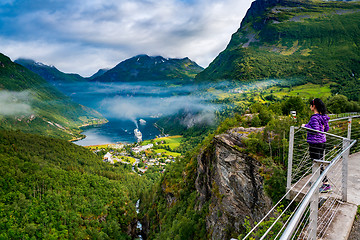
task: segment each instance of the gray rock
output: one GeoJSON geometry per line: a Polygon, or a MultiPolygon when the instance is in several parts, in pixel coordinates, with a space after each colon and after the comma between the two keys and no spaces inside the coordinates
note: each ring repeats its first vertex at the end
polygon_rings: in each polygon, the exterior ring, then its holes
{"type": "Polygon", "coordinates": [[[197,176],[195,184],[196,188],[199,193],[199,210],[208,201],[210,201],[209,212],[206,221],[207,231],[210,233],[211,239],[229,239],[232,237],[237,237],[239,233],[244,231],[244,220],[248,216],[251,223],[258,221],[268,212],[271,207],[271,200],[265,195],[263,187],[263,180],[259,173],[260,163],[240,149],[244,147],[241,140],[251,132],[262,131],[264,128],[235,128],[224,134],[219,135],[214,138],[212,144],[198,155],[198,165],[197,176]]]}

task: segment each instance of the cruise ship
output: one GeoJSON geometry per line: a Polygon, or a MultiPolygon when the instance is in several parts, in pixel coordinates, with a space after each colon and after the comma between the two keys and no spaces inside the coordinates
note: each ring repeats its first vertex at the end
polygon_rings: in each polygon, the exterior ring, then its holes
{"type": "Polygon", "coordinates": [[[134,134],[137,140],[137,142],[141,142],[142,140],[142,134],[137,128],[134,130],[134,134]]]}

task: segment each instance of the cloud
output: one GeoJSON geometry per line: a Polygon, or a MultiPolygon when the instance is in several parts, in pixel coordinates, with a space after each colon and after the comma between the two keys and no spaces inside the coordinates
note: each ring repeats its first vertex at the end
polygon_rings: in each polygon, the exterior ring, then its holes
{"type": "Polygon", "coordinates": [[[2,6],[0,13],[0,37],[2,44],[0,51],[13,59],[20,57],[31,58],[38,61],[54,65],[64,72],[76,72],[87,76],[93,74],[100,68],[112,67],[121,61],[136,55],[143,53],[150,55],[161,55],[165,57],[188,57],[205,67],[226,47],[232,34],[237,30],[252,0],[196,0],[192,1],[170,0],[91,0],[87,1],[73,0],[65,1],[55,0],[51,1],[41,0],[13,0],[2,6]]]}
{"type": "Polygon", "coordinates": [[[120,119],[137,120],[135,119],[153,117],[166,116],[178,113],[179,111],[183,110],[187,112],[197,112],[206,110],[210,111],[216,109],[207,103],[205,103],[203,99],[197,97],[191,96],[174,96],[161,98],[159,97],[129,97],[117,96],[112,98],[107,98],[102,101],[101,104],[106,112],[105,115],[120,119]]]}
{"type": "Polygon", "coordinates": [[[23,115],[27,115],[32,113],[32,110],[30,104],[29,104],[32,98],[30,94],[30,92],[26,91],[19,92],[7,91],[0,91],[0,115],[11,116],[23,115]]]}
{"type": "Polygon", "coordinates": [[[194,114],[190,113],[189,112],[181,122],[181,124],[182,124],[188,128],[192,127],[196,125],[214,125],[216,117],[214,111],[210,111],[206,110],[194,114]]]}
{"type": "Polygon", "coordinates": [[[203,84],[195,86],[191,84],[173,87],[164,86],[164,83],[160,81],[152,81],[150,82],[116,83],[109,83],[93,82],[61,84],[60,89],[70,96],[76,101],[82,104],[95,108],[107,118],[112,119],[119,119],[135,121],[144,118],[167,116],[182,112],[187,116],[183,123],[184,125],[189,126],[196,124],[211,124],[213,117],[210,113],[220,108],[220,105],[216,105],[209,103],[213,96],[205,91],[211,87],[225,87],[227,84],[203,84]],[[196,87],[196,92],[203,92],[197,96],[191,94],[196,87]],[[201,117],[205,114],[208,119],[201,117]]]}

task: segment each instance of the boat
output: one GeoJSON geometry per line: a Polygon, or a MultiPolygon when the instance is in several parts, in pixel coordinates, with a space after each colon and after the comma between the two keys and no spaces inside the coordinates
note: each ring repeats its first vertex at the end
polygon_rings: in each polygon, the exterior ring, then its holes
{"type": "Polygon", "coordinates": [[[137,140],[137,142],[141,142],[142,140],[142,134],[137,128],[134,130],[134,134],[137,140]]]}

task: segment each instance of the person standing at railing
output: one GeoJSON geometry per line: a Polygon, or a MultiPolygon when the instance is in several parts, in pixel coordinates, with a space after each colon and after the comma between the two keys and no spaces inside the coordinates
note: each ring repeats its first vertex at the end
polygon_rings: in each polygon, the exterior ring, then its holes
{"type": "MultiPolygon", "coordinates": [[[[303,124],[302,126],[316,130],[326,132],[329,130],[329,125],[328,123],[330,118],[326,114],[326,107],[322,100],[318,98],[314,98],[310,103],[310,109],[314,114],[310,118],[309,122],[307,124],[303,124]]],[[[308,131],[307,136],[307,141],[309,145],[309,150],[310,158],[314,160],[323,160],[324,155],[326,138],[325,134],[314,132],[308,131]]],[[[330,191],[331,187],[328,183],[327,176],[323,180],[323,184],[320,188],[320,192],[326,192],[330,191]]],[[[324,169],[322,164],[320,169],[321,173],[324,169]]]]}

